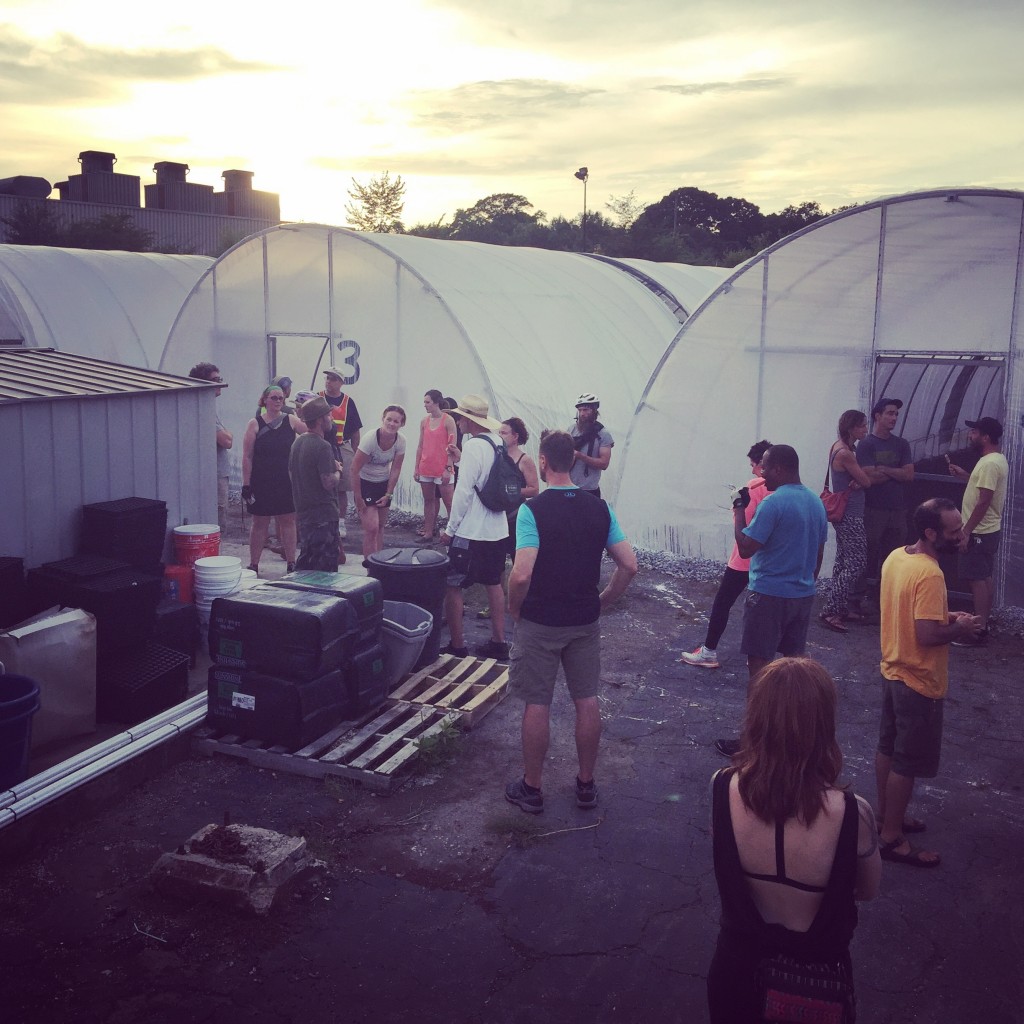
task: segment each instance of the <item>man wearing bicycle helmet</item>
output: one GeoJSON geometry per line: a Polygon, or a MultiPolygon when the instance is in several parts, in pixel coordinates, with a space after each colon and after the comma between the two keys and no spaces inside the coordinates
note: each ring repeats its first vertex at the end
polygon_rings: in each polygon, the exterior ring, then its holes
{"type": "Polygon", "coordinates": [[[568,430],[575,444],[575,458],[570,474],[572,483],[600,498],[600,480],[602,472],[608,468],[614,441],[609,431],[598,421],[599,399],[592,393],[585,393],[580,395],[576,402],[577,418],[568,430]]]}

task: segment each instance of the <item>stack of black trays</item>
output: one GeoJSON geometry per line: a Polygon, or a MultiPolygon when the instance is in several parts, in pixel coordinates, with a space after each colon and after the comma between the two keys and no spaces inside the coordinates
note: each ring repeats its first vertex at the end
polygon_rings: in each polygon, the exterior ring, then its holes
{"type": "Polygon", "coordinates": [[[287,576],[281,584],[263,586],[215,600],[211,612],[208,650],[213,661],[208,680],[208,722],[216,729],[242,737],[274,743],[292,750],[301,748],[373,702],[380,703],[372,682],[380,677],[383,692],[383,660],[380,642],[383,604],[377,581],[360,579],[351,600],[332,592],[293,585],[296,579],[309,574],[287,576]],[[373,605],[381,611],[374,617],[373,605]]]}
{"type": "Polygon", "coordinates": [[[79,549],[82,553],[100,555],[118,559],[154,575],[162,575],[161,561],[166,541],[167,525],[167,510],[165,501],[138,497],[130,497],[82,506],[82,528],[79,549]]]}
{"type": "Polygon", "coordinates": [[[29,597],[29,593],[26,585],[23,559],[18,557],[0,557],[0,629],[8,628],[29,618],[35,610],[29,597]]]}
{"type": "Polygon", "coordinates": [[[191,667],[195,666],[197,652],[201,642],[201,628],[197,609],[194,603],[182,603],[172,598],[164,597],[156,608],[156,618],[153,640],[163,646],[187,655],[191,667]]]}
{"type": "Polygon", "coordinates": [[[162,578],[143,573],[123,562],[96,555],[79,555],[30,570],[27,581],[31,597],[39,609],[55,605],[82,608],[96,617],[97,675],[97,704],[99,717],[120,722],[137,722],[182,701],[186,695],[189,656],[152,642],[157,607],[161,598],[162,578]]]}

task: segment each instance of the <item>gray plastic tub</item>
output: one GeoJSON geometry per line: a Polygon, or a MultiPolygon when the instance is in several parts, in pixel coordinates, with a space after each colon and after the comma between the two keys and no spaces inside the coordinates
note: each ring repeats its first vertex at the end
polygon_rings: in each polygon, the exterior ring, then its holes
{"type": "Polygon", "coordinates": [[[433,615],[417,605],[406,602],[384,600],[383,605],[382,640],[387,688],[391,689],[409,673],[419,657],[430,635],[433,623],[433,615]]]}

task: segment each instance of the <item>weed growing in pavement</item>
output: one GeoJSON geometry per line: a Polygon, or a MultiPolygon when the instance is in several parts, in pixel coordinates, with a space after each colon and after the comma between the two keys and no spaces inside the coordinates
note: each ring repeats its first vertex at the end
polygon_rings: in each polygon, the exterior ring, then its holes
{"type": "Polygon", "coordinates": [[[439,768],[453,759],[461,748],[464,737],[463,732],[453,720],[445,720],[433,734],[421,737],[415,743],[418,755],[413,765],[420,771],[425,772],[439,768]]]}
{"type": "Polygon", "coordinates": [[[543,823],[539,822],[535,816],[527,816],[518,811],[506,814],[501,814],[487,820],[484,824],[484,830],[491,834],[508,836],[513,842],[522,847],[532,843],[544,829],[543,823]]]}

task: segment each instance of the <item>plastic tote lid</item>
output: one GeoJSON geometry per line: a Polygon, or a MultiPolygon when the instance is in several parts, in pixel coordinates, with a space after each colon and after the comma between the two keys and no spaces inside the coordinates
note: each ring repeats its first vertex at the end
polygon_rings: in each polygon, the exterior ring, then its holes
{"type": "Polygon", "coordinates": [[[372,564],[389,567],[395,569],[438,568],[448,563],[449,559],[445,553],[431,548],[417,547],[403,547],[401,548],[386,548],[369,556],[368,561],[372,564]]]}

